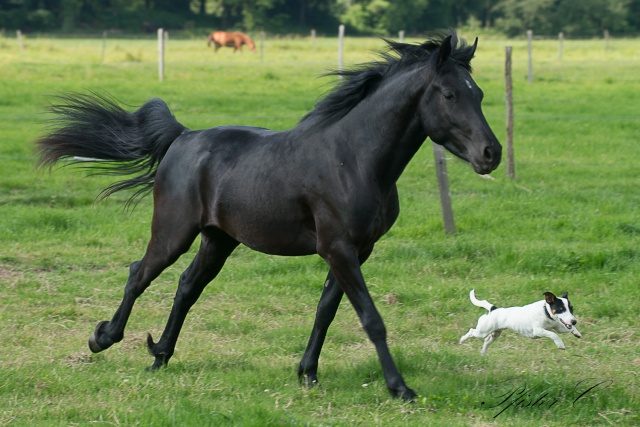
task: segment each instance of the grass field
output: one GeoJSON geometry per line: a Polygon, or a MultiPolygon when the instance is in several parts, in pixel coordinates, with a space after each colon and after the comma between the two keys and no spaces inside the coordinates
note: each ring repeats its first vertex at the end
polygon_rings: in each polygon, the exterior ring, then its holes
{"type": "MultiPolygon", "coordinates": [[[[484,111],[498,138],[504,142],[504,46],[514,46],[514,73],[516,180],[507,179],[504,164],[488,180],[476,176],[467,164],[451,159],[448,169],[457,233],[447,236],[443,231],[431,144],[425,144],[399,181],[402,213],[395,227],[382,239],[363,270],[371,292],[386,323],[392,352],[409,386],[421,395],[413,405],[389,398],[376,354],[345,299],[332,326],[320,360],[319,387],[307,390],[297,383],[296,366],[305,348],[327,267],[319,257],[279,258],[239,248],[190,313],[170,365],[157,374],[144,371],[152,361],[144,348],[147,331],[158,338],[166,322],[179,276],[193,257],[192,251],[161,276],[137,302],[123,341],[104,353],[92,356],[85,342],[98,321],[110,318],[120,301],[130,262],[141,258],[149,236],[152,198],[144,199],[133,212],[122,210],[128,194],[118,194],[97,205],[93,199],[111,180],[107,177],[86,177],[70,167],[51,172],[35,171],[32,141],[45,131],[43,108],[55,92],[105,90],[134,108],[152,97],[164,98],[180,122],[194,129],[226,124],[245,124],[281,129],[293,127],[335,80],[317,77],[337,64],[337,39],[318,39],[314,49],[308,39],[266,39],[263,55],[222,50],[214,56],[203,40],[168,40],[164,83],[158,81],[156,41],[109,39],[103,56],[101,40],[26,39],[24,52],[12,38],[0,40],[0,425],[194,425],[288,425],[537,426],[638,425],[640,421],[640,325],[640,159],[637,141],[640,131],[640,40],[612,40],[607,51],[602,40],[565,41],[562,62],[555,41],[535,41],[534,83],[527,83],[526,42],[481,37],[474,64],[474,77],[485,93],[484,111]],[[562,335],[567,351],[558,351],[550,340],[530,340],[508,332],[481,358],[479,340],[456,344],[483,311],[468,301],[469,290],[499,306],[522,305],[542,298],[543,291],[569,292],[583,339],[562,335]]],[[[371,60],[381,40],[348,38],[345,47],[346,65],[371,60]]]]}

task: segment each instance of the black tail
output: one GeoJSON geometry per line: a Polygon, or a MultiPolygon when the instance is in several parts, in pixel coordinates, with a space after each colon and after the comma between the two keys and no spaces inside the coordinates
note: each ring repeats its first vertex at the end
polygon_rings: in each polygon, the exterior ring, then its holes
{"type": "Polygon", "coordinates": [[[129,113],[119,106],[116,100],[108,96],[95,93],[87,94],[72,93],[56,97],[59,102],[50,106],[49,111],[55,115],[51,120],[54,130],[36,141],[36,149],[39,155],[38,167],[50,167],[62,158],[69,158],[73,164],[87,161],[97,163],[97,174],[114,175],[137,175],[132,178],[113,183],[100,193],[101,198],[105,198],[117,191],[139,187],[127,204],[151,190],[158,165],[173,142],[186,128],[175,119],[164,101],[156,98],[147,102],[136,111],[129,113]]]}

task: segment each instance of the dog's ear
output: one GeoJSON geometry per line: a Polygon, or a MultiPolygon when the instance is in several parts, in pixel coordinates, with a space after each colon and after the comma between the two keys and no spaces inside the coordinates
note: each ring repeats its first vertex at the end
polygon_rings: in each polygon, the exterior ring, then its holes
{"type": "Polygon", "coordinates": [[[568,298],[568,292],[563,292],[561,296],[563,298],[568,298]]]}
{"type": "Polygon", "coordinates": [[[556,297],[553,293],[549,292],[545,292],[544,294],[546,303],[547,303],[550,305],[554,303],[556,299],[556,297]]]}

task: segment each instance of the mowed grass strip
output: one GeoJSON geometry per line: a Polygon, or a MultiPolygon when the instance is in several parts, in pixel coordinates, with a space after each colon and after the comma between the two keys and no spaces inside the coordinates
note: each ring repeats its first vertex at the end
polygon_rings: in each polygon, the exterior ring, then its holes
{"type": "MultiPolygon", "coordinates": [[[[266,38],[263,55],[222,50],[214,55],[203,40],[169,39],[164,83],[158,81],[156,41],[108,39],[103,59],[101,40],[27,38],[23,52],[11,38],[0,39],[0,130],[0,339],[0,424],[21,425],[575,425],[638,425],[638,344],[640,215],[640,159],[635,148],[640,122],[637,40],[612,40],[607,51],[603,41],[565,41],[562,61],[555,41],[535,41],[534,83],[527,83],[526,41],[480,37],[474,77],[485,93],[484,112],[499,138],[504,143],[504,45],[514,46],[514,71],[516,180],[507,180],[504,165],[489,179],[478,178],[467,165],[453,159],[447,164],[458,234],[444,235],[430,142],[415,157],[400,180],[401,214],[395,227],[381,241],[362,270],[387,327],[392,352],[408,384],[421,395],[412,406],[389,398],[375,352],[349,303],[344,300],[330,331],[320,361],[320,387],[308,390],[297,383],[296,368],[307,342],[327,268],[319,257],[279,258],[239,248],[190,313],[169,366],[153,375],[143,369],[152,363],[144,345],[147,332],[159,338],[167,318],[179,276],[193,257],[195,247],[155,281],[136,304],[122,343],[98,355],[90,354],[86,341],[98,321],[110,319],[121,299],[129,264],[143,255],[149,236],[153,200],[146,198],[132,211],[122,210],[128,194],[117,194],[97,205],[94,197],[112,180],[108,177],[84,177],[83,171],[71,168],[35,171],[32,141],[46,130],[43,108],[57,92],[105,90],[135,108],[153,96],[164,98],[180,122],[194,129],[226,124],[246,124],[278,129],[291,128],[336,80],[319,76],[337,64],[337,39],[319,38],[314,50],[309,39],[266,38]],[[568,350],[559,352],[550,340],[531,340],[506,332],[482,358],[479,339],[458,346],[457,341],[483,312],[468,301],[469,290],[499,306],[522,305],[542,298],[543,291],[569,292],[583,339],[562,335],[568,350]]],[[[371,60],[381,40],[348,38],[345,47],[345,65],[371,60]]]]}

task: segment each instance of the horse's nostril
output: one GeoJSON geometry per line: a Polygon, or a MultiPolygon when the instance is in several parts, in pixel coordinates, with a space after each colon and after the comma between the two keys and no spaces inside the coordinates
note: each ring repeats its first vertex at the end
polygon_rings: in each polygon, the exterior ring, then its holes
{"type": "Polygon", "coordinates": [[[493,158],[493,154],[492,150],[488,147],[487,146],[484,150],[484,158],[489,162],[491,162],[493,158]]]}

